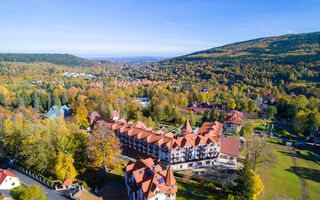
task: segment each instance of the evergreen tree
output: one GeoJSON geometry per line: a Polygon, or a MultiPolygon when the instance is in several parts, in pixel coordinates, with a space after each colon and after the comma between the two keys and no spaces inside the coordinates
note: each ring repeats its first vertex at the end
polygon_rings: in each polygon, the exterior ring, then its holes
{"type": "Polygon", "coordinates": [[[25,90],[23,90],[22,95],[22,96],[24,103],[25,106],[29,106],[32,102],[32,99],[29,94],[27,94],[25,90]]]}
{"type": "Polygon", "coordinates": [[[4,94],[0,93],[0,105],[4,106],[6,103],[6,96],[4,94]]]}
{"type": "Polygon", "coordinates": [[[52,106],[52,103],[51,96],[48,92],[47,99],[47,110],[49,111],[52,106]]]}
{"type": "Polygon", "coordinates": [[[62,95],[61,100],[62,105],[67,105],[68,103],[68,99],[65,91],[62,95]]]}
{"type": "Polygon", "coordinates": [[[214,108],[213,107],[210,113],[209,121],[216,121],[218,118],[218,114],[216,109],[214,108]]]}
{"type": "Polygon", "coordinates": [[[190,124],[191,126],[195,126],[196,121],[194,113],[191,111],[190,116],[190,124]]]}
{"type": "Polygon", "coordinates": [[[40,112],[40,107],[39,98],[37,95],[36,98],[35,98],[33,107],[39,112],[40,112]]]}
{"type": "Polygon", "coordinates": [[[19,97],[18,102],[18,106],[20,109],[25,108],[25,106],[24,99],[21,97],[19,97]]]}
{"type": "Polygon", "coordinates": [[[58,95],[54,94],[53,97],[53,105],[57,105],[57,106],[61,107],[61,103],[60,99],[58,95]]]}
{"type": "Polygon", "coordinates": [[[36,109],[39,113],[40,109],[40,102],[37,92],[34,90],[31,96],[32,96],[32,105],[34,109],[36,109]]]}
{"type": "Polygon", "coordinates": [[[210,111],[206,110],[202,118],[202,122],[204,122],[208,121],[209,117],[209,112],[210,111]]]}
{"type": "Polygon", "coordinates": [[[254,196],[254,175],[251,170],[251,167],[250,162],[248,158],[246,158],[243,164],[243,165],[238,172],[238,177],[236,181],[237,185],[237,192],[240,198],[244,200],[253,200],[254,196]]]}
{"type": "Polygon", "coordinates": [[[226,114],[225,110],[221,110],[219,116],[218,121],[222,123],[224,123],[224,119],[226,115],[226,114]]]}

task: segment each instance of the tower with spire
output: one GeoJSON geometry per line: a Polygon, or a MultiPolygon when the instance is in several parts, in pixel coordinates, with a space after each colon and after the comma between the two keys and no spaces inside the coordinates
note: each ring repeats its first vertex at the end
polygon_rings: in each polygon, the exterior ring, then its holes
{"type": "Polygon", "coordinates": [[[187,118],[181,130],[181,135],[183,136],[189,133],[192,133],[193,130],[189,122],[188,118],[187,118]]]}

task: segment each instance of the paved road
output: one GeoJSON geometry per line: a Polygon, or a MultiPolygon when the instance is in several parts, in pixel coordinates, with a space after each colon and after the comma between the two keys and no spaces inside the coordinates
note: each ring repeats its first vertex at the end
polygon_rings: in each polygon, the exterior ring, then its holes
{"type": "Polygon", "coordinates": [[[6,169],[12,172],[17,175],[24,184],[29,185],[34,185],[34,184],[38,185],[47,193],[46,196],[48,199],[53,200],[66,200],[70,199],[64,196],[63,195],[63,191],[56,191],[52,189],[51,189],[37,181],[28,176],[27,176],[19,171],[15,170],[10,168],[11,169],[6,169]]]}

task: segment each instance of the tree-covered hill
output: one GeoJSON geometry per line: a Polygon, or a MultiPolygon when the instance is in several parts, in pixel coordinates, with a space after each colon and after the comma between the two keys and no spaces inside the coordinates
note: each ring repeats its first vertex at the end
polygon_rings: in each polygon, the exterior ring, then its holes
{"type": "MultiPolygon", "coordinates": [[[[313,87],[320,88],[320,32],[285,35],[282,36],[261,38],[243,42],[234,43],[219,47],[197,52],[187,55],[166,60],[150,64],[149,66],[138,69],[137,76],[150,77],[154,79],[164,79],[181,81],[186,82],[206,82],[214,84],[218,83],[227,85],[231,85],[236,83],[257,86],[262,86],[272,81],[275,85],[281,85],[288,86],[294,84],[307,83],[307,88],[313,87]]],[[[306,88],[300,88],[300,90],[306,90],[306,88]]]]}
{"type": "Polygon", "coordinates": [[[0,62],[22,62],[29,63],[40,62],[44,62],[62,65],[73,66],[92,66],[96,63],[93,61],[88,60],[69,54],[42,54],[22,53],[0,53],[0,62]]]}
{"type": "Polygon", "coordinates": [[[235,60],[239,59],[254,60],[263,60],[274,61],[282,63],[291,64],[296,64],[296,62],[302,61],[306,62],[307,61],[311,62],[319,60],[320,53],[320,32],[313,32],[315,33],[297,34],[286,35],[275,37],[271,37],[261,38],[243,42],[234,43],[219,47],[197,52],[184,56],[177,58],[178,59],[217,59],[222,60],[229,59],[235,60]]]}

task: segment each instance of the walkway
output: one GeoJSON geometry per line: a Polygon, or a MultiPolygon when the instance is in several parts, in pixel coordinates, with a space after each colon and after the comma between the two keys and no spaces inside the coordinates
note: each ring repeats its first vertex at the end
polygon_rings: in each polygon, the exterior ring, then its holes
{"type": "Polygon", "coordinates": [[[19,177],[22,183],[28,186],[31,185],[38,185],[47,193],[46,196],[48,199],[53,200],[66,200],[70,199],[64,196],[64,191],[58,191],[51,189],[39,182],[24,174],[19,171],[9,168],[11,169],[7,169],[12,172],[19,177]]]}

